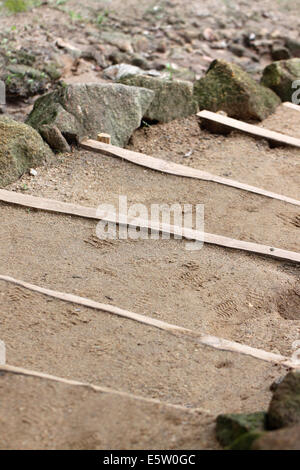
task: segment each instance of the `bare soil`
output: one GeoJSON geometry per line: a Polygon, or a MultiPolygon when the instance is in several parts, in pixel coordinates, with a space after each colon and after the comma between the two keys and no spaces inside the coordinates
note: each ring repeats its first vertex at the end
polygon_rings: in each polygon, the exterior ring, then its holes
{"type": "MultiPolygon", "coordinates": [[[[84,449],[220,449],[213,432],[217,414],[228,412],[250,412],[267,409],[271,394],[269,387],[273,381],[286,373],[286,368],[233,353],[217,351],[135,322],[43,296],[0,281],[0,339],[6,342],[8,364],[107,387],[139,396],[161,400],[161,405],[89,390],[84,388],[6,373],[0,376],[1,418],[0,422],[1,448],[84,449]],[[180,405],[186,409],[176,409],[166,404],[180,405]]],[[[185,240],[125,240],[101,241],[96,237],[96,222],[74,217],[31,210],[0,203],[0,272],[41,286],[87,297],[198,331],[289,356],[293,353],[292,343],[299,338],[300,324],[299,267],[294,264],[205,244],[201,251],[190,252],[185,249],[185,240]]],[[[104,203],[117,204],[119,195],[126,195],[129,203],[205,204],[205,231],[244,240],[267,244],[299,252],[300,211],[295,206],[218,184],[158,173],[117,159],[74,148],[71,154],[58,156],[56,165],[37,168],[37,177],[26,175],[6,189],[94,207],[104,203]]],[[[184,164],[299,199],[299,149],[287,147],[270,148],[267,142],[235,132],[226,137],[214,135],[202,130],[196,117],[138,129],[132,138],[128,148],[171,161],[184,164]]],[[[261,125],[299,137],[299,112],[281,108],[261,125]]],[[[38,13],[52,33],[70,39],[57,10],[45,6],[23,16],[32,24],[33,15],[38,13]]],[[[133,16],[143,29],[147,22],[139,16],[146,2],[109,2],[128,25],[133,16]]],[[[188,23],[199,2],[163,2],[169,12],[174,7],[188,23]]],[[[278,29],[285,28],[281,6],[267,10],[274,2],[260,2],[258,9],[278,15],[278,29]]],[[[75,43],[84,36],[82,28],[75,27],[72,38],[75,43]]],[[[22,119],[25,107],[14,106],[8,109],[22,119]]],[[[200,2],[210,11],[224,2],[200,2]]],[[[0,18],[0,24],[12,25],[12,17],[0,18]]],[[[235,2],[245,11],[247,2],[235,2]]],[[[24,42],[35,39],[24,33],[24,42]]],[[[297,25],[298,19],[293,17],[292,24],[297,25]]],[[[45,33],[36,28],[37,36],[45,33]]]]}

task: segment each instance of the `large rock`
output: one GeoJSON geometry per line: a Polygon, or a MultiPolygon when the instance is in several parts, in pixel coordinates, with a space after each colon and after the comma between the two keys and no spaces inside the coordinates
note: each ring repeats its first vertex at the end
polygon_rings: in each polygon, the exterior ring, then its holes
{"type": "Polygon", "coordinates": [[[188,116],[197,113],[198,107],[193,95],[193,85],[190,83],[185,81],[156,78],[144,75],[137,75],[133,76],[129,75],[120,79],[120,82],[127,85],[147,88],[151,90],[156,94],[150,106],[144,116],[144,118],[152,121],[165,122],[169,122],[175,119],[187,117],[188,116]]]}
{"type": "Polygon", "coordinates": [[[266,412],[255,412],[257,413],[245,414],[225,414],[217,416],[216,429],[216,433],[218,441],[225,447],[230,446],[242,436],[248,433],[253,432],[262,432],[265,428],[266,416],[266,412]]]}
{"type": "Polygon", "coordinates": [[[288,426],[292,426],[296,424],[300,424],[300,372],[290,372],[278,386],[273,395],[268,412],[268,429],[277,429],[288,426]]]}
{"type": "Polygon", "coordinates": [[[300,450],[300,425],[295,426],[271,432],[266,433],[253,442],[251,449],[254,450],[300,450]]]}
{"type": "Polygon", "coordinates": [[[5,116],[0,116],[0,186],[2,187],[17,179],[28,169],[41,164],[46,161],[50,161],[53,156],[51,149],[44,142],[40,135],[34,129],[27,125],[13,120],[5,116]]]}
{"type": "MultiPolygon", "coordinates": [[[[274,62],[266,67],[263,72],[263,75],[261,83],[271,89],[280,97],[282,101],[293,101],[293,95],[296,91],[295,86],[293,89],[293,84],[296,80],[300,80],[300,59],[294,58],[295,59],[283,60],[274,62]]],[[[299,88],[299,85],[296,87],[299,88]]]]}
{"type": "Polygon", "coordinates": [[[98,133],[102,132],[111,134],[113,144],[123,147],[128,141],[134,130],[140,126],[142,118],[152,101],[154,94],[151,90],[135,87],[129,87],[119,84],[90,83],[92,84],[76,84],[63,87],[38,99],[26,122],[39,131],[45,125],[56,126],[69,141],[76,136],[80,139],[84,137],[96,138],[98,133]]]}
{"type": "Polygon", "coordinates": [[[235,64],[229,63],[223,60],[215,60],[210,66],[205,77],[194,83],[194,94],[200,109],[206,109],[213,112],[224,111],[231,117],[247,121],[254,120],[262,120],[275,111],[276,107],[280,104],[280,100],[273,91],[259,84],[248,74],[235,64]]]}

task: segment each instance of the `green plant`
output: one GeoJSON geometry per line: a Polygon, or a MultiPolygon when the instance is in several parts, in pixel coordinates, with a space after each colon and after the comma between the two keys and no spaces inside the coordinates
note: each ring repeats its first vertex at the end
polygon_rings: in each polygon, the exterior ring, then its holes
{"type": "Polygon", "coordinates": [[[41,6],[41,0],[5,0],[3,3],[5,9],[7,9],[10,13],[15,14],[23,12],[25,12],[29,9],[35,7],[41,6]]]}
{"type": "Polygon", "coordinates": [[[29,6],[27,1],[25,0],[5,0],[4,3],[4,7],[12,13],[18,13],[27,11],[28,7],[29,6]]]}
{"type": "Polygon", "coordinates": [[[71,20],[73,23],[77,21],[81,22],[85,20],[84,19],[81,14],[71,10],[69,12],[68,10],[69,17],[70,15],[71,20]]]}
{"type": "Polygon", "coordinates": [[[101,26],[105,20],[108,16],[109,15],[109,11],[107,10],[106,9],[103,13],[99,13],[97,16],[96,20],[96,24],[99,26],[101,26]]]}
{"type": "Polygon", "coordinates": [[[174,69],[170,63],[167,63],[166,66],[166,70],[168,71],[169,75],[169,80],[172,80],[173,79],[173,75],[175,70],[174,69]]]}

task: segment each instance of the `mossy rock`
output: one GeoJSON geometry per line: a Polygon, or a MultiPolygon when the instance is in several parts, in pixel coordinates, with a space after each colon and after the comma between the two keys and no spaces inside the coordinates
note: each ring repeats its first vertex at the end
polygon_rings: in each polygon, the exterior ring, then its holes
{"type": "Polygon", "coordinates": [[[275,391],[269,406],[267,422],[268,428],[271,430],[293,425],[300,424],[300,372],[290,372],[278,386],[275,391]]]}
{"type": "Polygon", "coordinates": [[[228,116],[246,121],[258,120],[262,120],[275,111],[276,107],[280,104],[280,100],[274,92],[258,83],[247,73],[237,65],[221,60],[215,60],[208,69],[206,76],[195,82],[194,87],[194,94],[199,106],[201,110],[205,109],[213,112],[222,111],[226,112],[228,116]]]}
{"type": "Polygon", "coordinates": [[[234,441],[226,450],[252,450],[253,443],[257,442],[258,439],[262,438],[265,434],[264,432],[254,431],[244,434],[234,441]]]}
{"type": "Polygon", "coordinates": [[[49,146],[45,144],[40,135],[34,129],[27,125],[13,120],[6,116],[0,116],[0,186],[3,187],[17,179],[30,168],[41,164],[52,159],[53,154],[49,146]]]}
{"type": "Polygon", "coordinates": [[[266,419],[266,412],[255,412],[257,413],[245,414],[225,414],[217,416],[216,429],[216,433],[218,441],[220,442],[222,446],[226,447],[230,446],[238,439],[243,435],[253,431],[257,431],[261,432],[265,429],[266,419]]]}
{"type": "Polygon", "coordinates": [[[15,63],[24,65],[29,66],[33,66],[36,61],[36,57],[35,55],[24,48],[20,48],[22,49],[10,51],[10,53],[6,55],[11,63],[15,62],[15,63]]]}
{"type": "Polygon", "coordinates": [[[293,89],[293,84],[296,80],[300,80],[300,58],[293,58],[295,59],[283,60],[274,62],[266,67],[263,72],[263,76],[261,82],[265,86],[271,89],[280,97],[282,101],[293,101],[293,95],[296,91],[295,86],[293,89]]]}
{"type": "Polygon", "coordinates": [[[119,82],[126,85],[146,88],[152,90],[155,94],[154,98],[150,106],[147,110],[143,117],[148,120],[159,122],[169,122],[173,120],[186,117],[197,113],[198,107],[195,99],[193,95],[193,86],[190,82],[179,80],[165,79],[142,75],[129,75],[124,77],[120,78],[119,82]]]}
{"type": "Polygon", "coordinates": [[[50,80],[49,76],[45,73],[26,65],[14,64],[6,67],[6,69],[0,78],[6,83],[6,90],[7,98],[11,100],[16,99],[25,99],[31,96],[44,93],[50,80]]]}

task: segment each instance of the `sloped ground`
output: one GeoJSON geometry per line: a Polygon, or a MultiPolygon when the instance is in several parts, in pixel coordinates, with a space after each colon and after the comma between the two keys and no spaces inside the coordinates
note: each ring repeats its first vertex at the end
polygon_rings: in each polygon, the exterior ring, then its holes
{"type": "MultiPolygon", "coordinates": [[[[221,412],[248,412],[266,409],[270,398],[269,388],[273,380],[285,374],[285,368],[233,353],[217,351],[135,322],[49,298],[1,281],[1,339],[7,343],[7,363],[68,378],[87,382],[185,407],[204,409],[206,413],[178,412],[170,429],[162,413],[157,421],[160,408],[131,401],[132,411],[123,414],[123,404],[110,397],[91,397],[89,392],[34,379],[5,376],[0,378],[1,392],[4,402],[9,388],[9,400],[22,404],[22,413],[5,411],[2,433],[9,426],[9,446],[25,447],[102,448],[218,448],[213,432],[215,418],[221,412]],[[141,438],[112,436],[114,424],[106,421],[106,406],[111,406],[112,420],[139,431],[140,412],[145,420],[141,438]],[[46,394],[49,387],[52,391],[39,423],[24,420],[24,416],[39,416],[43,401],[33,397],[46,394]],[[97,425],[88,412],[82,431],[76,424],[86,409],[100,410],[97,425]],[[20,426],[30,430],[30,439],[20,441],[20,426]],[[58,423],[63,423],[57,438],[51,438],[58,423]],[[71,400],[71,419],[60,410],[68,407],[71,400]],[[24,387],[20,393],[16,381],[22,381],[24,387]],[[86,400],[81,400],[81,393],[87,393],[86,400]]],[[[173,240],[102,241],[96,238],[96,222],[73,217],[46,213],[1,204],[0,253],[0,272],[42,286],[79,295],[192,329],[285,355],[292,355],[292,344],[299,336],[299,270],[295,265],[241,252],[205,245],[202,250],[194,252],[185,251],[185,241],[173,240]]],[[[216,184],[162,174],[113,158],[77,150],[55,166],[38,169],[38,177],[26,177],[7,188],[93,207],[105,202],[116,203],[119,194],[128,196],[128,203],[205,203],[205,231],[299,251],[299,211],[297,207],[216,184]]],[[[192,146],[195,150],[189,165],[224,174],[220,169],[230,168],[230,177],[299,198],[296,170],[300,151],[289,148],[269,149],[267,143],[239,134],[219,138],[200,130],[195,118],[137,131],[132,141],[133,148],[170,160],[184,163],[188,160],[182,156],[192,146]]],[[[278,127],[280,119],[275,115],[268,125],[278,127]]]]}
{"type": "Polygon", "coordinates": [[[104,394],[81,387],[51,382],[35,378],[19,376],[6,373],[1,376],[1,400],[3,404],[1,412],[1,450],[22,449],[43,449],[47,450],[60,449],[81,450],[154,448],[159,449],[197,449],[199,438],[202,438],[205,445],[210,446],[213,441],[211,419],[201,413],[188,410],[179,410],[171,407],[144,402],[112,394],[104,394]]]}
{"type": "MultiPolygon", "coordinates": [[[[170,449],[219,449],[213,433],[216,415],[226,412],[249,412],[267,409],[270,398],[270,384],[286,372],[285,368],[233,353],[217,351],[159,330],[108,314],[46,297],[1,281],[0,286],[0,339],[6,342],[8,364],[107,387],[134,395],[127,397],[47,380],[0,372],[0,448],[131,449],[143,448],[170,449]],[[163,404],[137,400],[134,396],[160,400],[163,404]]],[[[38,285],[83,296],[201,332],[218,336],[269,351],[291,356],[293,342],[299,338],[300,317],[299,292],[300,269],[294,264],[207,245],[200,252],[185,251],[185,242],[176,240],[144,241],[102,241],[96,238],[96,223],[89,220],[15,207],[0,203],[0,272],[38,285]]],[[[75,149],[72,154],[58,157],[57,165],[39,168],[36,178],[25,175],[8,189],[94,207],[106,202],[117,204],[119,195],[126,195],[129,203],[205,204],[205,230],[234,238],[268,244],[299,252],[300,213],[298,207],[220,185],[162,174],[113,158],[75,149]]],[[[191,64],[195,74],[203,73],[210,56],[232,58],[230,50],[214,49],[210,42],[182,40],[182,31],[210,27],[230,37],[264,29],[260,37],[296,36],[298,29],[297,2],[260,2],[252,7],[246,2],[200,2],[157,2],[112,2],[67,2],[65,14],[48,4],[23,15],[0,18],[1,31],[16,25],[16,44],[31,48],[38,43],[46,56],[55,38],[61,36],[79,46],[98,44],[101,29],[91,22],[82,22],[74,13],[95,17],[95,11],[109,8],[110,14],[103,27],[147,37],[149,51],[164,37],[167,50],[154,58],[187,67],[191,64]],[[173,37],[163,34],[164,27],[172,25],[173,37]],[[172,23],[172,17],[182,18],[185,24],[172,23]],[[156,5],[163,7],[158,18],[153,9],[156,5]],[[23,30],[25,19],[31,26],[23,30]]],[[[237,133],[225,138],[200,130],[197,117],[141,129],[134,134],[129,147],[157,157],[204,170],[299,199],[299,149],[285,147],[270,149],[267,142],[237,133]]],[[[261,125],[299,137],[299,113],[280,109],[261,125]]],[[[65,80],[102,80],[102,72],[92,63],[81,62],[77,68],[66,58],[65,80]]],[[[234,57],[240,64],[261,69],[270,56],[258,50],[258,61],[234,57]]],[[[22,120],[31,107],[30,100],[25,107],[10,104],[7,111],[22,120]]]]}

